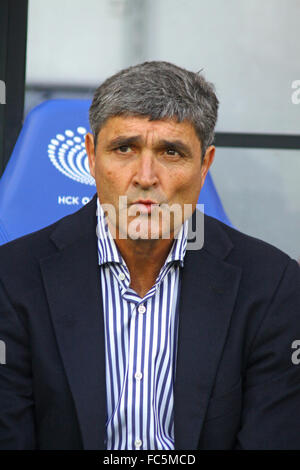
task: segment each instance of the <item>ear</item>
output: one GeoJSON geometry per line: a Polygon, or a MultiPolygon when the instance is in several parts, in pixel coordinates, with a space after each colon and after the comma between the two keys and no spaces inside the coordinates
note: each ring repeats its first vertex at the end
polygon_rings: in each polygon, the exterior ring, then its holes
{"type": "Polygon", "coordinates": [[[96,158],[95,154],[94,137],[91,133],[87,133],[85,137],[85,144],[86,150],[88,157],[90,171],[91,175],[95,178],[95,158],[96,158]]]}
{"type": "Polygon", "coordinates": [[[213,162],[215,154],[215,146],[209,146],[206,151],[201,164],[201,190],[202,188],[207,174],[209,169],[213,162]]]}

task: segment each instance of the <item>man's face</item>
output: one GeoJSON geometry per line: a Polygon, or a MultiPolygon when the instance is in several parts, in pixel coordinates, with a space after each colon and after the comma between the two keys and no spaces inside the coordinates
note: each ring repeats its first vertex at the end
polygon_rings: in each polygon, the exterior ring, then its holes
{"type": "Polygon", "coordinates": [[[127,234],[132,238],[131,232],[140,233],[139,238],[167,238],[166,233],[174,234],[185,219],[189,217],[195,209],[198,198],[208,170],[213,160],[215,148],[209,146],[201,165],[201,144],[192,124],[186,121],[179,123],[175,120],[171,119],[152,121],[145,117],[131,117],[118,116],[108,119],[98,134],[96,152],[94,146],[94,140],[91,134],[86,135],[86,147],[89,160],[90,171],[96,182],[97,191],[101,204],[112,204],[116,210],[116,218],[113,222],[108,214],[109,222],[116,227],[118,233],[127,234]],[[119,196],[127,196],[127,206],[119,206],[119,196]],[[137,204],[140,199],[145,204],[137,204]]]}

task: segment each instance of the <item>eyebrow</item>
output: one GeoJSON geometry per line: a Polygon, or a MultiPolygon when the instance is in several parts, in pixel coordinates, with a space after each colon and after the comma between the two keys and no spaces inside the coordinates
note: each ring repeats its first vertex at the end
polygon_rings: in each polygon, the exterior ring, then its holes
{"type": "Polygon", "coordinates": [[[138,135],[129,137],[121,135],[115,138],[110,141],[109,142],[107,146],[108,149],[111,149],[123,146],[129,146],[135,144],[141,144],[142,142],[141,136],[138,135]]]}
{"type": "Polygon", "coordinates": [[[192,157],[192,153],[190,147],[184,143],[180,140],[169,141],[167,140],[160,140],[155,147],[159,148],[157,149],[169,148],[176,151],[180,153],[182,153],[189,157],[192,157]]]}
{"type": "MultiPolygon", "coordinates": [[[[184,143],[180,140],[169,141],[169,140],[162,139],[154,145],[154,149],[161,150],[167,148],[180,152],[191,158],[192,156],[192,152],[189,146],[184,143]]],[[[137,135],[129,137],[125,136],[119,136],[109,142],[107,148],[110,149],[117,148],[123,146],[137,145],[141,145],[143,141],[142,136],[137,135]]]]}

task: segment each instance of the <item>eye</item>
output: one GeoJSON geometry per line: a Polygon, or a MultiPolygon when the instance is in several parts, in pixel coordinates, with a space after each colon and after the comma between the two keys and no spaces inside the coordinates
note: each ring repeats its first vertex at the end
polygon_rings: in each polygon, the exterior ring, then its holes
{"type": "Polygon", "coordinates": [[[169,155],[172,156],[177,156],[175,155],[181,156],[181,154],[179,152],[172,148],[167,148],[165,152],[169,155]]]}
{"type": "Polygon", "coordinates": [[[115,150],[119,150],[122,153],[128,153],[131,149],[132,148],[127,145],[123,145],[119,147],[115,150]]]}

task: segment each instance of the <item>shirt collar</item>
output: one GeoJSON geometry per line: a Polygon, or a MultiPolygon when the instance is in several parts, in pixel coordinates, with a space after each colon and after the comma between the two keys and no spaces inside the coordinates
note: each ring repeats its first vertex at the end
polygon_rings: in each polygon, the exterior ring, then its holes
{"type": "MultiPolygon", "coordinates": [[[[98,241],[98,259],[99,265],[112,262],[116,263],[120,263],[126,266],[126,264],[110,232],[105,216],[104,212],[98,197],[97,198],[97,225],[96,230],[98,241]]],[[[188,227],[188,219],[182,225],[173,243],[164,265],[178,261],[182,268],[184,264],[184,258],[186,250],[188,227]]]]}

